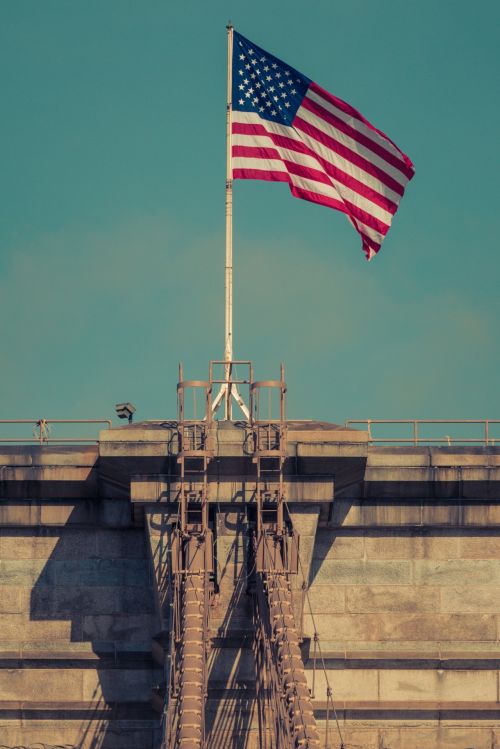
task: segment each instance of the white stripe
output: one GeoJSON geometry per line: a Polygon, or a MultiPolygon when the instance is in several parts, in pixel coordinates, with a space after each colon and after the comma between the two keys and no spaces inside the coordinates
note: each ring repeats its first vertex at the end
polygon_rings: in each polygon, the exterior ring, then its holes
{"type": "MultiPolygon", "coordinates": [[[[388,187],[377,178],[346,159],[305,133],[296,131],[292,128],[263,120],[255,113],[234,112],[238,115],[238,121],[244,124],[255,124],[262,125],[268,131],[306,144],[312,151],[317,153],[322,158],[355,179],[398,205],[402,197],[388,187]]],[[[231,138],[263,138],[267,136],[234,134],[231,138]]]]}
{"type": "Polygon", "coordinates": [[[233,169],[256,169],[264,171],[275,171],[287,173],[286,165],[280,160],[258,159],[237,156],[233,156],[232,162],[233,164],[233,169]]]}
{"type": "Polygon", "coordinates": [[[318,104],[342,121],[349,125],[371,140],[375,143],[383,147],[401,161],[404,166],[405,163],[398,148],[390,141],[369,127],[363,122],[343,111],[324,98],[318,93],[309,88],[305,97],[318,104]]]}
{"type": "MultiPolygon", "coordinates": [[[[233,138],[233,145],[252,147],[272,148],[277,151],[283,159],[302,166],[320,171],[328,180],[330,185],[334,186],[338,197],[342,198],[378,219],[389,227],[392,219],[392,214],[347,186],[337,181],[325,172],[320,163],[312,156],[281,147],[273,144],[272,139],[266,136],[258,136],[237,134],[233,138]],[[238,141],[234,142],[235,137],[238,141]]],[[[243,161],[253,157],[240,156],[234,157],[243,161]]],[[[266,163],[266,159],[262,159],[262,163],[266,163]]]]}
{"type": "MultiPolygon", "coordinates": [[[[338,142],[361,156],[382,170],[400,184],[404,187],[408,183],[408,178],[400,171],[388,163],[381,157],[371,151],[324,120],[318,115],[301,106],[297,112],[297,116],[338,142]]],[[[300,125],[295,127],[301,132],[300,125]]]]}

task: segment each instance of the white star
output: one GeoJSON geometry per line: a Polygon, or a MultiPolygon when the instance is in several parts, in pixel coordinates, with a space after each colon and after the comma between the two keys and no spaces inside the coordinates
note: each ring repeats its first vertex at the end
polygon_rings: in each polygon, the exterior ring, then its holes
{"type": "Polygon", "coordinates": [[[253,49],[249,49],[248,53],[250,54],[248,55],[252,55],[254,54],[254,50],[253,49]]]}
{"type": "Polygon", "coordinates": [[[267,66],[264,66],[264,71],[267,72],[269,71],[269,66],[265,65],[267,66]]]}
{"type": "Polygon", "coordinates": [[[269,100],[265,102],[267,107],[270,107],[271,106],[271,102],[269,100]]]}
{"type": "Polygon", "coordinates": [[[277,102],[278,100],[278,96],[273,96],[274,101],[277,102]]]}
{"type": "Polygon", "coordinates": [[[257,81],[255,85],[255,86],[257,89],[261,87],[261,83],[257,81]]]}
{"type": "Polygon", "coordinates": [[[289,102],[285,102],[285,107],[288,108],[290,107],[290,103],[289,102]]]}
{"type": "Polygon", "coordinates": [[[255,72],[258,74],[256,75],[260,75],[260,69],[256,68],[255,72]]]}
{"type": "Polygon", "coordinates": [[[244,105],[244,100],[242,99],[240,99],[239,102],[240,105],[244,105]]]}
{"type": "Polygon", "coordinates": [[[292,89],[291,92],[292,95],[295,95],[297,93],[295,89],[292,89]]]}
{"type": "Polygon", "coordinates": [[[238,71],[240,75],[243,75],[244,73],[244,71],[240,69],[239,71],[238,71]]]}
{"type": "Polygon", "coordinates": [[[287,82],[289,86],[290,84],[290,87],[293,83],[292,79],[289,79],[287,82]]]}
{"type": "Polygon", "coordinates": [[[252,94],[254,93],[254,89],[252,88],[253,87],[249,88],[249,93],[252,94]]]}
{"type": "Polygon", "coordinates": [[[246,77],[243,81],[245,85],[248,85],[249,81],[246,77]]]}
{"type": "Polygon", "coordinates": [[[281,81],[280,81],[278,85],[279,85],[280,88],[283,88],[285,84],[281,81]]]}
{"type": "Polygon", "coordinates": [[[251,103],[254,108],[255,106],[255,101],[254,103],[253,99],[251,103]]]}
{"type": "Polygon", "coordinates": [[[277,114],[276,110],[274,108],[271,113],[274,116],[278,115],[277,114]]]}
{"type": "Polygon", "coordinates": [[[269,76],[266,76],[266,80],[269,81],[273,80],[272,79],[271,76],[267,75],[269,76]]]}
{"type": "Polygon", "coordinates": [[[266,57],[264,56],[260,58],[260,62],[264,62],[266,61],[266,57]]]}
{"type": "Polygon", "coordinates": [[[277,69],[277,67],[278,67],[276,63],[273,63],[272,66],[273,69],[277,69]]]}
{"type": "Polygon", "coordinates": [[[242,53],[239,57],[240,60],[244,60],[245,59],[245,55],[243,54],[242,53]]]}
{"type": "Polygon", "coordinates": [[[253,81],[256,77],[255,73],[251,73],[250,77],[253,81]]]}
{"type": "Polygon", "coordinates": [[[290,75],[290,71],[286,70],[284,72],[285,76],[289,76],[290,75]]]}
{"type": "Polygon", "coordinates": [[[275,76],[277,79],[281,78],[281,75],[278,71],[275,75],[275,76]]]}
{"type": "Polygon", "coordinates": [[[245,66],[245,69],[248,70],[249,70],[251,66],[250,65],[248,62],[245,66]]]}
{"type": "Polygon", "coordinates": [[[287,95],[284,91],[281,95],[282,98],[286,98],[287,96],[287,95]]]}
{"type": "Polygon", "coordinates": [[[300,83],[302,81],[300,80],[302,79],[298,78],[296,79],[297,83],[300,83]]]}
{"type": "Polygon", "coordinates": [[[259,108],[259,112],[263,112],[265,111],[264,108],[265,107],[260,106],[259,108]]]}
{"type": "Polygon", "coordinates": [[[251,61],[252,65],[256,65],[257,64],[257,60],[256,59],[252,59],[251,61]]]}
{"type": "Polygon", "coordinates": [[[264,98],[262,99],[266,98],[267,94],[264,90],[261,95],[261,98],[264,98]]]}
{"type": "Polygon", "coordinates": [[[275,87],[274,86],[270,86],[269,89],[270,92],[274,92],[275,91],[275,87]]]}
{"type": "Polygon", "coordinates": [[[243,84],[240,84],[239,86],[239,90],[243,91],[245,87],[243,84]]]}
{"type": "Polygon", "coordinates": [[[258,97],[254,97],[252,101],[252,103],[256,104],[257,102],[258,104],[258,97]]]}
{"type": "Polygon", "coordinates": [[[251,94],[247,91],[245,94],[246,97],[249,98],[250,98],[251,94]]]}

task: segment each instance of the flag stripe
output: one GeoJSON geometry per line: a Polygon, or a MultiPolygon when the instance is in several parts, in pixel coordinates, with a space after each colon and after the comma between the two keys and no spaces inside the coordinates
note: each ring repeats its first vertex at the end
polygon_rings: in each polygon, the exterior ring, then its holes
{"type": "MultiPolygon", "coordinates": [[[[367,158],[371,158],[384,169],[388,169],[391,165],[398,173],[402,173],[408,180],[413,175],[411,171],[402,160],[394,156],[381,146],[365,136],[360,132],[348,125],[307,96],[303,100],[302,106],[332,127],[325,131],[339,138],[349,147],[358,150],[367,158]],[[346,138],[342,138],[341,133],[343,133],[346,138]],[[380,157],[381,163],[379,161],[376,157],[380,157]]],[[[399,175],[396,173],[395,178],[397,179],[399,175]]]]}
{"type": "MultiPolygon", "coordinates": [[[[252,167],[258,164],[255,160],[273,160],[274,168],[276,168],[276,160],[281,159],[286,168],[290,173],[305,176],[316,181],[333,187],[337,195],[343,199],[349,209],[354,211],[361,210],[363,214],[362,218],[366,223],[366,209],[368,204],[366,198],[345,186],[334,183],[326,171],[318,169],[319,164],[317,159],[308,155],[298,154],[292,150],[280,148],[278,149],[259,146],[249,146],[233,145],[232,152],[235,164],[246,168],[246,162],[252,162],[252,167]]],[[[388,229],[393,214],[376,205],[370,203],[370,214],[388,229]]],[[[259,137],[259,142],[264,139],[259,137]]]]}
{"type": "MultiPolygon", "coordinates": [[[[396,212],[400,196],[385,186],[381,185],[380,181],[367,174],[320,144],[313,150],[303,140],[299,140],[299,135],[290,128],[281,128],[286,135],[278,134],[260,125],[239,122],[233,124],[233,143],[240,145],[255,143],[287,148],[302,153],[311,155],[318,161],[329,176],[345,185],[392,214],[396,212]],[[346,172],[348,168],[351,173],[346,172]]],[[[258,117],[258,115],[245,115],[249,117],[258,117]]]]}
{"type": "Polygon", "coordinates": [[[322,144],[330,150],[340,155],[347,161],[375,177],[384,185],[390,187],[393,191],[402,196],[404,189],[403,185],[396,179],[371,161],[347,147],[330,134],[324,131],[324,124],[321,128],[322,120],[315,119],[316,125],[296,115],[294,122],[294,128],[305,135],[305,142],[314,147],[314,142],[322,144]]]}
{"type": "Polygon", "coordinates": [[[375,133],[385,141],[393,145],[404,161],[406,165],[412,169],[412,177],[414,173],[414,168],[412,163],[408,156],[403,152],[397,146],[387,135],[377,128],[372,125],[361,113],[350,105],[324,89],[312,81],[309,87],[309,92],[314,92],[333,105],[337,107],[355,120],[357,120],[356,127],[360,124],[365,126],[373,133],[375,133]]]}
{"type": "Polygon", "coordinates": [[[339,119],[348,125],[352,126],[355,131],[364,135],[375,142],[380,144],[397,158],[402,161],[408,166],[409,161],[396,145],[386,136],[382,134],[371,126],[363,121],[357,120],[353,121],[352,117],[334,104],[322,94],[317,86],[311,85],[307,92],[307,98],[315,102],[339,119]]]}

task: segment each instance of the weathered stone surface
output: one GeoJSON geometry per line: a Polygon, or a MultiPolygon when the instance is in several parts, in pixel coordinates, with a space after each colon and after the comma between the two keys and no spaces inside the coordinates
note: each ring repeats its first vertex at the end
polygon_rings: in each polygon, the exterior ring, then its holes
{"type": "Polygon", "coordinates": [[[496,702],[497,698],[497,672],[493,670],[471,670],[453,671],[443,670],[439,671],[431,669],[425,670],[414,669],[410,672],[390,669],[379,669],[379,698],[383,701],[429,701],[446,702],[463,701],[470,702],[471,698],[478,701],[496,702]]]}
{"type": "MultiPolygon", "coordinates": [[[[21,591],[19,588],[12,586],[0,586],[0,613],[21,613],[21,591]]],[[[1,633],[0,638],[1,640],[1,633]]]]}
{"type": "Polygon", "coordinates": [[[82,638],[85,640],[115,640],[119,641],[146,640],[153,635],[151,617],[146,615],[136,614],[138,615],[121,616],[105,615],[83,616],[82,638]]]}
{"type": "Polygon", "coordinates": [[[416,587],[410,586],[351,586],[346,588],[346,610],[355,613],[384,612],[439,612],[440,600],[440,588],[425,587],[421,586],[416,587]]]}
{"type": "Polygon", "coordinates": [[[434,535],[424,534],[400,535],[401,531],[393,531],[392,533],[382,532],[378,535],[365,535],[364,546],[367,558],[386,559],[454,559],[460,556],[459,551],[459,537],[442,534],[434,535]]]}
{"type": "Polygon", "coordinates": [[[461,586],[443,587],[441,593],[441,610],[444,612],[495,613],[500,613],[500,586],[473,586],[466,584],[461,586]]]}
{"type": "Polygon", "coordinates": [[[443,726],[438,727],[430,725],[424,728],[417,724],[416,726],[404,726],[400,728],[389,728],[383,727],[380,731],[380,746],[386,749],[498,749],[492,742],[493,737],[491,728],[476,728],[456,726],[451,727],[443,726]]]}
{"type": "Polygon", "coordinates": [[[133,702],[149,702],[151,689],[153,684],[153,674],[151,669],[112,669],[108,670],[102,669],[98,671],[91,669],[81,670],[82,678],[82,694],[84,700],[94,701],[102,699],[107,704],[118,701],[133,702]]]}
{"type": "Polygon", "coordinates": [[[47,567],[48,563],[44,560],[34,559],[24,559],[18,560],[14,559],[0,560],[0,585],[27,586],[33,586],[40,578],[43,573],[46,584],[52,584],[55,582],[54,571],[53,567],[47,567]]]}
{"type": "Polygon", "coordinates": [[[318,532],[314,552],[314,557],[319,560],[326,559],[362,559],[364,555],[364,540],[361,534],[352,535],[336,534],[333,530],[320,529],[318,532]]]}
{"type": "Polygon", "coordinates": [[[462,584],[466,580],[469,585],[500,585],[500,560],[463,560],[437,561],[432,560],[418,560],[414,562],[415,583],[421,585],[440,585],[445,586],[462,584]]]}
{"type": "Polygon", "coordinates": [[[39,669],[0,669],[0,693],[5,700],[25,700],[55,702],[60,701],[80,701],[83,697],[83,670],[39,669]]]}
{"type": "Polygon", "coordinates": [[[399,585],[411,583],[411,561],[385,561],[373,560],[369,561],[347,560],[331,560],[321,561],[313,558],[312,571],[315,584],[343,584],[347,585],[368,584],[390,584],[399,585]]]}
{"type": "Polygon", "coordinates": [[[309,603],[312,610],[313,614],[320,613],[326,614],[344,612],[345,608],[345,604],[346,588],[338,586],[318,585],[314,585],[309,588],[306,601],[304,604],[304,612],[310,612],[309,603]]]}
{"type": "Polygon", "coordinates": [[[44,620],[38,621],[27,618],[25,614],[2,614],[0,617],[0,636],[2,641],[23,641],[64,640],[79,639],[78,635],[81,632],[80,621],[60,620],[51,621],[44,620]]]}
{"type": "MultiPolygon", "coordinates": [[[[378,672],[373,669],[338,669],[334,671],[328,670],[328,680],[333,689],[336,700],[347,700],[376,701],[378,697],[378,672]]],[[[315,678],[315,685],[314,696],[317,701],[327,701],[327,683],[324,671],[317,667],[315,678]]],[[[312,690],[313,672],[310,668],[306,672],[309,688],[312,690]]]]}
{"type": "Polygon", "coordinates": [[[482,533],[474,536],[468,535],[460,538],[460,557],[466,559],[500,559],[500,532],[495,532],[492,528],[487,535],[482,533]]]}
{"type": "MultiPolygon", "coordinates": [[[[487,614],[476,615],[468,614],[404,614],[400,613],[382,614],[316,614],[315,619],[320,639],[326,643],[334,637],[338,640],[380,641],[389,640],[431,640],[445,642],[467,640],[496,640],[497,636],[495,616],[487,614]]],[[[311,618],[306,612],[304,619],[305,632],[310,636],[314,634],[311,618]]]]}

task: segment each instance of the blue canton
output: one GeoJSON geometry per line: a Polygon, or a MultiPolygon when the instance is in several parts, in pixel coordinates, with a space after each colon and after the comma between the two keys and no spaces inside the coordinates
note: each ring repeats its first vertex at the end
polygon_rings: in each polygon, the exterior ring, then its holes
{"type": "Polygon", "coordinates": [[[310,84],[311,80],[277,58],[263,50],[235,31],[233,45],[232,96],[232,106],[234,110],[257,113],[264,119],[290,126],[310,84]]]}

